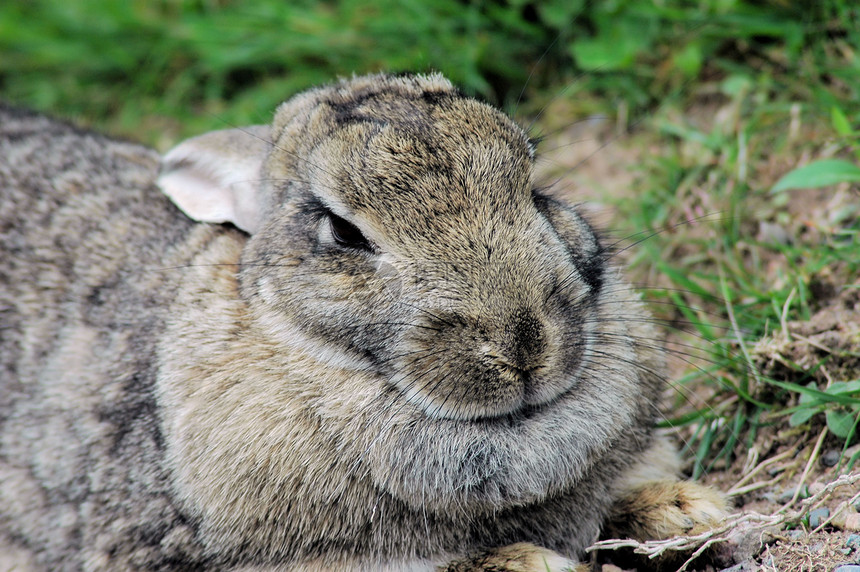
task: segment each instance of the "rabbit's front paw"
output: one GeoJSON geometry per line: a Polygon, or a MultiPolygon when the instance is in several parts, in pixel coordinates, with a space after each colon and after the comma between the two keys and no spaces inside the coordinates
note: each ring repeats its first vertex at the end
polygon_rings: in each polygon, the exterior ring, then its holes
{"type": "Polygon", "coordinates": [[[440,569],[439,572],[585,572],[589,569],[586,565],[579,564],[562,556],[555,552],[529,543],[519,543],[503,547],[492,549],[452,563],[440,569]]]}
{"type": "Polygon", "coordinates": [[[694,535],[716,525],[726,515],[726,502],[722,494],[714,489],[695,482],[674,480],[660,480],[646,483],[626,491],[614,504],[611,519],[606,531],[607,536],[618,538],[630,537],[639,540],[658,540],[680,535],[694,535]]]}

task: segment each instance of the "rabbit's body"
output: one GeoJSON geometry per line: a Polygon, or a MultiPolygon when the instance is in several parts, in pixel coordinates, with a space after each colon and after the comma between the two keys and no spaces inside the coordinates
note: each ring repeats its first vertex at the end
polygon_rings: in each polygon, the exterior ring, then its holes
{"type": "MultiPolygon", "coordinates": [[[[651,478],[669,478],[670,456],[650,434],[663,379],[655,337],[632,290],[619,281],[590,227],[572,208],[531,190],[532,148],[524,133],[500,113],[457,94],[443,78],[371,76],[304,93],[283,105],[272,126],[212,134],[185,143],[166,156],[158,182],[159,159],[153,152],[26,114],[0,109],[2,390],[0,397],[0,549],[36,568],[75,570],[265,568],[302,569],[520,569],[564,562],[533,544],[573,559],[596,538],[615,501],[651,478]],[[162,194],[157,185],[194,219],[240,226],[195,223],[162,194]],[[529,553],[541,562],[523,564],[529,553]]],[[[683,514],[693,524],[710,521],[720,509],[715,495],[683,514]]]]}
{"type": "Polygon", "coordinates": [[[2,109],[0,113],[0,242],[0,322],[2,388],[0,395],[0,525],[5,541],[34,551],[45,569],[111,569],[111,561],[123,562],[139,553],[141,567],[173,557],[159,545],[171,532],[181,535],[184,525],[171,500],[155,394],[157,345],[171,300],[175,297],[178,275],[165,267],[187,264],[190,253],[181,248],[193,245],[194,224],[176,210],[154,185],[159,159],[157,154],[140,146],[112,141],[33,115],[2,109]]]}

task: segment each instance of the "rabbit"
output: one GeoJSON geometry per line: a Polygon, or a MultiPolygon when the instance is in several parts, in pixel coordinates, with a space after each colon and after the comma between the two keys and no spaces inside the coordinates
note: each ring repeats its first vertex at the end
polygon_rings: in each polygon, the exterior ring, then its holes
{"type": "Polygon", "coordinates": [[[185,141],[163,155],[7,105],[0,109],[0,367],[0,570],[251,570],[348,571],[585,570],[584,551],[605,530],[642,537],[665,537],[714,525],[726,509],[720,492],[679,478],[676,451],[653,427],[665,372],[654,329],[635,291],[625,284],[599,234],[579,211],[534,182],[535,145],[523,129],[493,107],[464,96],[442,75],[374,75],[346,79],[293,96],[278,108],[271,124],[215,131],[185,141]]]}

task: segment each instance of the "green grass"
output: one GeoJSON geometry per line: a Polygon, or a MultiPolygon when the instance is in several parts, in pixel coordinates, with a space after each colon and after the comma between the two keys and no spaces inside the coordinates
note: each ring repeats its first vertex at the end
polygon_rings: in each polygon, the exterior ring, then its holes
{"type": "MultiPolygon", "coordinates": [[[[694,87],[718,96],[723,121],[691,121],[683,105],[703,105],[701,100],[672,101],[649,117],[644,130],[657,151],[644,166],[635,201],[619,201],[620,220],[633,227],[660,231],[638,247],[634,263],[662,277],[663,283],[646,296],[655,303],[670,302],[674,310],[661,317],[669,321],[682,320],[706,358],[682,381],[685,386],[703,383],[715,387],[715,395],[707,404],[668,423],[696,425],[688,447],[695,453],[697,476],[750,447],[762,427],[783,423],[817,432],[826,426],[833,442],[847,446],[856,441],[860,402],[860,354],[834,352],[815,363],[800,364],[759,345],[761,340],[778,340],[783,323],[808,320],[825,304],[816,290],[860,287],[860,195],[857,190],[860,116],[856,87],[841,91],[826,83],[808,84],[809,79],[792,68],[779,73],[770,67],[742,69],[738,61],[730,75],[694,87]],[[813,218],[812,212],[793,212],[790,208],[824,186],[821,201],[832,201],[833,207],[813,218]],[[783,362],[778,369],[765,364],[776,356],[783,362]],[[761,232],[763,223],[782,232],[761,232]],[[706,215],[697,221],[691,213],[706,215]]],[[[852,65],[857,66],[856,42],[851,53],[852,65]]],[[[824,44],[809,49],[830,53],[824,44]]]]}
{"type": "Polygon", "coordinates": [[[622,100],[633,109],[648,108],[672,96],[689,94],[697,79],[717,72],[755,81],[779,81],[762,70],[789,70],[798,74],[796,86],[811,96],[835,100],[840,96],[819,82],[826,69],[827,83],[850,84],[858,65],[832,53],[857,44],[856,9],[847,0],[801,3],[722,0],[639,2],[415,0],[266,1],[250,3],[225,0],[118,2],[111,0],[13,0],[0,5],[0,97],[80,118],[97,126],[163,146],[188,135],[223,125],[264,121],[278,103],[293,93],[340,75],[365,72],[439,69],[469,92],[508,108],[515,106],[527,81],[532,92],[563,83],[575,83],[574,91],[596,94],[613,105],[622,100]]]}
{"type": "MultiPolygon", "coordinates": [[[[593,112],[629,116],[628,126],[651,151],[640,167],[635,191],[618,203],[619,219],[629,229],[659,231],[635,247],[633,273],[661,277],[659,286],[646,293],[663,320],[685,325],[708,358],[679,383],[714,386],[713,405],[686,412],[673,421],[696,427],[689,447],[696,452],[698,473],[730,458],[765,425],[790,421],[801,428],[827,427],[844,443],[855,441],[858,406],[853,386],[828,386],[821,373],[823,364],[799,366],[770,380],[753,347],[790,320],[808,320],[819,308],[816,292],[823,282],[856,282],[860,269],[860,216],[856,167],[860,158],[860,12],[852,0],[813,2],[719,0],[646,2],[397,0],[324,2],[268,0],[251,4],[224,0],[129,2],[108,0],[14,1],[0,3],[0,98],[59,114],[164,148],[184,137],[223,126],[267,121],[276,105],[291,94],[341,75],[382,70],[441,70],[467,91],[527,117],[537,116],[552,100],[565,99],[570,117],[540,118],[539,126],[566,124],[593,112]],[[848,195],[825,220],[800,220],[789,208],[814,186],[841,181],[848,195]],[[774,188],[786,173],[817,158],[841,162],[797,172],[774,188]],[[690,109],[720,111],[720,120],[690,118],[690,109]],[[783,231],[790,241],[759,231],[763,222],[783,231]]],[[[836,382],[855,383],[859,374],[855,371],[836,382]]]]}

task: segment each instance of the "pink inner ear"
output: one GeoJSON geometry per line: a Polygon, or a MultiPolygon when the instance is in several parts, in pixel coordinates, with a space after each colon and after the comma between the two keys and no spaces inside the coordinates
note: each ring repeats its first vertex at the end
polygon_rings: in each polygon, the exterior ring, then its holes
{"type": "Polygon", "coordinates": [[[233,222],[236,217],[232,207],[234,203],[228,192],[219,186],[217,181],[195,169],[187,168],[165,173],[159,177],[158,183],[163,193],[167,195],[177,207],[192,219],[202,222],[218,223],[233,222]]]}
{"type": "Polygon", "coordinates": [[[258,188],[262,180],[261,169],[269,148],[269,128],[265,126],[253,126],[248,128],[234,129],[211,132],[185,141],[167,153],[162,160],[162,172],[157,181],[163,193],[189,217],[200,222],[219,223],[230,222],[246,232],[253,233],[259,227],[261,203],[258,188]]]}

